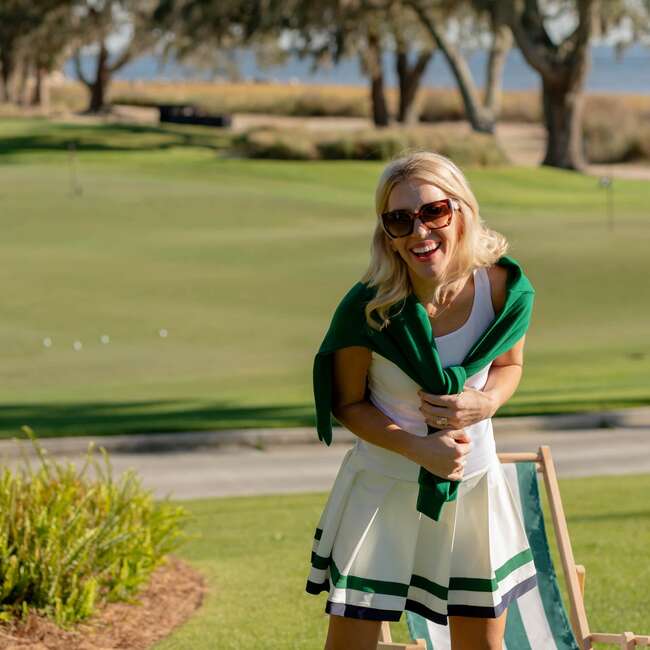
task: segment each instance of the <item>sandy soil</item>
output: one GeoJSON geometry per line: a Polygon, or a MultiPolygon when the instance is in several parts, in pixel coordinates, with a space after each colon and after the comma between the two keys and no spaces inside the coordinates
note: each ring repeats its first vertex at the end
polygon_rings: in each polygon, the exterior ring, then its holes
{"type": "Polygon", "coordinates": [[[153,572],[149,585],[138,596],[139,604],[111,603],[102,608],[91,618],[68,631],[61,629],[48,619],[32,614],[22,623],[0,623],[0,649],[5,650],[145,650],[170,633],[173,629],[184,622],[200,607],[207,589],[203,576],[185,562],[170,555],[166,564],[159,567],[153,572]]]}

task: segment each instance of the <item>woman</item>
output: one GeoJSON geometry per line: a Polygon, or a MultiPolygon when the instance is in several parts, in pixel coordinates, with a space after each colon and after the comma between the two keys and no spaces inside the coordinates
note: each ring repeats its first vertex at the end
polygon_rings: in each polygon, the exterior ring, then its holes
{"type": "Polygon", "coordinates": [[[397,621],[405,608],[449,627],[453,650],[501,649],[508,602],[535,586],[536,573],[522,524],[498,462],[490,418],[514,394],[522,374],[524,341],[532,307],[533,290],[516,261],[505,256],[508,244],[503,236],[487,228],[480,216],[477,202],[462,172],[444,156],[421,152],[391,162],[383,172],[376,191],[377,220],[368,271],[340,303],[313,367],[319,436],[330,444],[330,412],[359,438],[346,455],[317,528],[307,592],[329,591],[326,610],[330,615],[326,650],[377,648],[381,620],[397,621]],[[423,390],[423,384],[442,387],[437,394],[423,390]]]}

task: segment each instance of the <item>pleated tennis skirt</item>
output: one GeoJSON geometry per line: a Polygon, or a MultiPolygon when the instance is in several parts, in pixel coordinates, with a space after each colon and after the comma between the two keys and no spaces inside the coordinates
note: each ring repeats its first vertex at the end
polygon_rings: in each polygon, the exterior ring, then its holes
{"type": "Polygon", "coordinates": [[[350,449],[345,456],[316,529],[306,590],[313,595],[328,592],[325,613],[360,619],[398,621],[405,609],[445,626],[448,616],[499,617],[512,600],[536,586],[536,572],[522,520],[496,455],[486,468],[465,477],[461,482],[456,500],[445,504],[438,522],[416,511],[419,467],[398,454],[373,446],[375,458],[371,458],[356,446],[350,449]]]}

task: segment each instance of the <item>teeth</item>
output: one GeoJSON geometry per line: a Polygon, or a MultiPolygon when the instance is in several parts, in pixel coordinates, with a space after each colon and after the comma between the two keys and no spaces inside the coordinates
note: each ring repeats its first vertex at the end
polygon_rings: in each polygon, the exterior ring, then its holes
{"type": "Polygon", "coordinates": [[[427,253],[434,250],[438,248],[439,244],[435,246],[430,246],[422,248],[415,248],[411,250],[416,254],[422,254],[427,253]]]}

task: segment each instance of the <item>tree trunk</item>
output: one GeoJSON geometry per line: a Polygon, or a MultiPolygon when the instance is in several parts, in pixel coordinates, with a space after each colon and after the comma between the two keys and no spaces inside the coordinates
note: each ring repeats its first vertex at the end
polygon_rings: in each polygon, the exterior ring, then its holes
{"type": "Polygon", "coordinates": [[[389,123],[389,114],[387,106],[384,88],[384,82],[382,56],[382,50],[379,37],[375,30],[369,28],[368,35],[368,49],[366,61],[371,84],[370,89],[373,123],[378,127],[386,127],[389,123]]]}
{"type": "Polygon", "coordinates": [[[97,58],[95,77],[89,85],[91,95],[87,113],[98,113],[105,109],[106,104],[105,100],[110,80],[111,75],[108,63],[108,50],[102,42],[97,58]]]}
{"type": "Polygon", "coordinates": [[[582,170],[585,165],[582,143],[582,125],[583,88],[590,64],[590,43],[596,23],[598,0],[577,0],[575,4],[578,16],[578,23],[573,31],[560,43],[554,43],[544,25],[544,17],[536,0],[529,0],[525,3],[513,3],[508,0],[500,0],[498,8],[509,25],[522,54],[530,66],[539,73],[542,81],[544,122],[547,132],[547,150],[542,164],[565,169],[582,170]]]}
{"type": "Polygon", "coordinates": [[[496,121],[501,109],[502,91],[502,80],[504,64],[508,53],[512,46],[512,37],[510,29],[505,25],[501,25],[493,24],[493,40],[487,63],[486,86],[484,101],[484,106],[492,115],[496,121]]]}
{"type": "Polygon", "coordinates": [[[31,101],[31,106],[39,106],[45,109],[49,109],[49,90],[47,80],[47,71],[43,68],[37,65],[36,64],[34,86],[31,101]]]}
{"type": "Polygon", "coordinates": [[[14,67],[14,61],[7,48],[3,50],[0,50],[0,56],[2,83],[0,98],[0,102],[10,102],[13,100],[12,91],[14,67]]]}
{"type": "Polygon", "coordinates": [[[411,125],[417,123],[419,116],[419,111],[415,100],[420,84],[422,77],[427,66],[433,55],[432,52],[421,52],[414,64],[411,67],[408,62],[408,53],[405,51],[398,51],[396,55],[396,68],[399,86],[399,99],[398,116],[397,118],[400,123],[411,125]]]}
{"type": "Polygon", "coordinates": [[[20,61],[19,70],[19,75],[17,87],[15,94],[16,102],[21,106],[26,106],[28,103],[28,88],[31,65],[31,62],[25,57],[20,61]]]}
{"type": "Polygon", "coordinates": [[[440,29],[436,22],[436,17],[430,14],[426,7],[416,0],[412,0],[408,3],[413,9],[421,23],[428,31],[432,39],[447,61],[460,91],[467,119],[473,131],[483,133],[494,133],[495,120],[490,111],[481,104],[469,66],[460,49],[455,47],[446,37],[444,29],[440,29]]]}
{"type": "Polygon", "coordinates": [[[543,80],[543,103],[544,121],[548,136],[546,153],[542,165],[574,170],[583,170],[585,166],[582,141],[582,111],[584,100],[581,83],[578,79],[567,85],[555,85],[543,80]]]}

